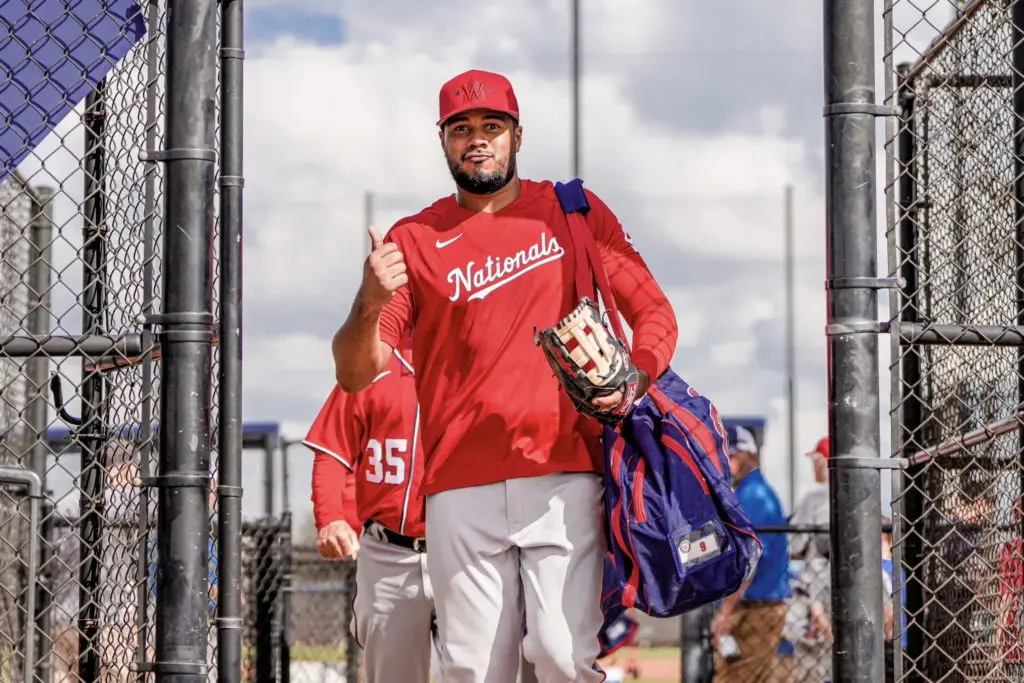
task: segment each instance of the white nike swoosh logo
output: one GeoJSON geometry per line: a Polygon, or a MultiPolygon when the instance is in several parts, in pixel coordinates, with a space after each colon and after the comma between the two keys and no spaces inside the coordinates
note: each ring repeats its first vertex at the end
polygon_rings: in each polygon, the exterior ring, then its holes
{"type": "Polygon", "coordinates": [[[463,236],[463,233],[460,234],[448,240],[444,241],[437,240],[435,243],[436,248],[440,249],[451,244],[463,236]]]}

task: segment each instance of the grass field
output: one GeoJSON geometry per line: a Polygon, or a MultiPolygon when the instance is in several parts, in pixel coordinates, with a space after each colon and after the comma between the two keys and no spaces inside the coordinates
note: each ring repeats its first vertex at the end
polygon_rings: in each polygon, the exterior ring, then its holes
{"type": "MultiPolygon", "coordinates": [[[[632,683],[680,683],[680,653],[678,648],[670,647],[652,647],[648,648],[626,647],[600,663],[606,668],[617,667],[627,670],[636,667],[639,677],[631,678],[627,672],[626,680],[632,683]]],[[[340,663],[344,661],[345,653],[343,648],[328,646],[313,646],[293,645],[291,649],[291,662],[313,662],[340,663]]]]}
{"type": "Polygon", "coordinates": [[[291,660],[300,662],[305,661],[310,661],[330,663],[339,663],[344,661],[345,655],[345,649],[326,645],[318,646],[292,645],[291,650],[291,660]]]}

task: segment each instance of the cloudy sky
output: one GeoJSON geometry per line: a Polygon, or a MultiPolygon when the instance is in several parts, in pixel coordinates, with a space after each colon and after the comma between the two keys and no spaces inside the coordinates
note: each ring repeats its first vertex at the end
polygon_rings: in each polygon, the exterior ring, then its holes
{"type": "MultiPolygon", "coordinates": [[[[716,401],[724,414],[759,415],[769,421],[763,462],[782,495],[787,497],[783,305],[783,187],[794,185],[797,244],[799,393],[798,448],[806,451],[825,430],[822,161],[820,8],[802,0],[761,8],[758,3],[730,0],[720,3],[586,2],[583,21],[582,172],[586,183],[616,211],[674,304],[681,331],[673,368],[716,401]]],[[[293,18],[288,36],[269,30],[282,10],[268,4],[249,5],[250,59],[247,64],[247,205],[246,414],[251,419],[281,419],[287,432],[299,434],[333,383],[328,341],[346,315],[365,254],[362,193],[374,192],[376,223],[384,228],[453,189],[436,140],[437,89],[445,80],[469,67],[500,71],[512,80],[521,104],[524,141],[519,167],[526,178],[571,178],[570,19],[569,2],[481,3],[473,13],[456,4],[434,3],[430,11],[412,1],[380,3],[310,3],[306,23],[293,18]],[[300,100],[273,95],[282,87],[304,94],[300,100]]],[[[298,447],[291,452],[293,506],[308,499],[308,456],[298,447]]]]}
{"type": "MultiPolygon", "coordinates": [[[[715,401],[724,415],[754,415],[768,420],[762,465],[789,508],[784,354],[783,188],[794,187],[798,455],[826,433],[824,127],[822,116],[822,3],[808,0],[685,2],[669,0],[586,0],[583,19],[582,174],[588,187],[603,197],[624,224],[675,306],[681,332],[672,368],[715,401]]],[[[364,195],[373,192],[375,223],[383,230],[453,189],[436,138],[437,89],[448,78],[471,67],[499,71],[511,78],[521,104],[524,143],[518,166],[525,178],[571,178],[570,13],[568,0],[461,3],[406,0],[247,0],[245,84],[245,419],[279,422],[286,437],[300,438],[334,383],[329,340],[347,313],[365,259],[364,195]]],[[[917,27],[897,55],[908,59],[950,15],[946,4],[904,1],[895,19],[902,28],[917,27]]],[[[291,505],[302,516],[308,511],[310,456],[302,447],[289,450],[291,505]]],[[[261,461],[247,455],[245,510],[253,515],[262,508],[261,461]]],[[[888,407],[887,338],[881,338],[883,418],[888,407]]],[[[797,456],[798,489],[810,483],[810,465],[797,456]]],[[[884,211],[879,207],[880,267],[884,273],[884,211]]],[[[879,55],[878,101],[885,92],[879,55]]],[[[879,196],[885,179],[879,153],[879,196]]],[[[882,431],[884,455],[889,444],[887,426],[882,431]]],[[[876,53],[882,54],[881,14],[876,53]]]]}

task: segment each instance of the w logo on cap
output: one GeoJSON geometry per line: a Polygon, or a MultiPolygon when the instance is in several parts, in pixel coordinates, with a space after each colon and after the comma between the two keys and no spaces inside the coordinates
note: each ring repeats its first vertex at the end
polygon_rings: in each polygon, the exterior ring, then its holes
{"type": "Polygon", "coordinates": [[[507,114],[518,121],[519,117],[518,104],[510,82],[503,75],[481,70],[471,70],[459,74],[445,82],[439,93],[439,112],[438,125],[441,126],[455,115],[464,113],[474,109],[486,109],[507,114]]]}
{"type": "Polygon", "coordinates": [[[485,96],[493,90],[487,87],[482,82],[476,81],[472,81],[462,86],[458,91],[457,89],[455,95],[462,95],[466,103],[480,101],[484,100],[485,96]]]}

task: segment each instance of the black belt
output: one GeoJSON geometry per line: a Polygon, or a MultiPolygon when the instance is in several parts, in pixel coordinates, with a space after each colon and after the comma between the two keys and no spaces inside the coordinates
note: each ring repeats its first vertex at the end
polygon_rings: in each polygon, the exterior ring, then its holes
{"type": "Polygon", "coordinates": [[[426,541],[424,537],[414,537],[401,534],[393,531],[384,525],[369,519],[364,525],[364,529],[369,530],[372,525],[376,524],[377,528],[383,535],[389,544],[397,545],[414,551],[420,553],[426,553],[426,541]]]}

